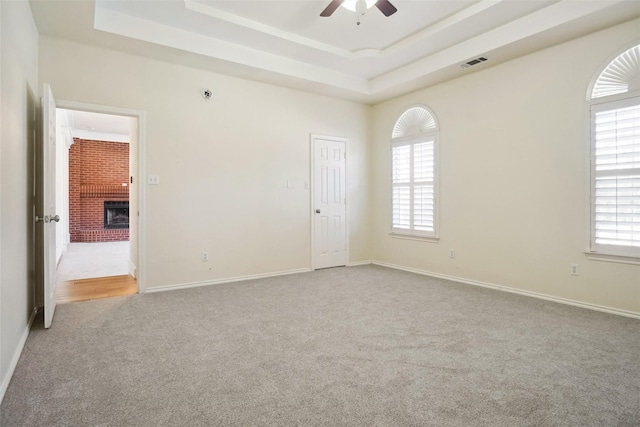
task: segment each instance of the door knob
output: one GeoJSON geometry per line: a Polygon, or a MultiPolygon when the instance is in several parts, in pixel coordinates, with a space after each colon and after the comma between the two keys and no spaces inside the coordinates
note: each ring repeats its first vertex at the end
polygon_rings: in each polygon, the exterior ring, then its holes
{"type": "Polygon", "coordinates": [[[316,209],[315,212],[319,214],[320,212],[321,214],[321,210],[320,209],[316,209]]]}
{"type": "Polygon", "coordinates": [[[60,221],[60,217],[59,215],[55,215],[50,217],[50,221],[60,222],[58,221],[60,221]]]}

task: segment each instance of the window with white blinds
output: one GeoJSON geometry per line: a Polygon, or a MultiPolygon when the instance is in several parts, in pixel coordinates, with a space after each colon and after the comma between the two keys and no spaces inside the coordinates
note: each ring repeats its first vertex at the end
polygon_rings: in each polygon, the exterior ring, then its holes
{"type": "Polygon", "coordinates": [[[640,96],[591,105],[591,251],[608,254],[636,256],[640,255],[640,96]]]}
{"type": "Polygon", "coordinates": [[[403,112],[395,123],[391,137],[392,179],[392,195],[391,234],[422,238],[426,240],[437,240],[438,207],[437,200],[438,193],[437,178],[437,154],[438,124],[435,116],[429,108],[423,105],[414,105],[403,112]]]}
{"type": "Polygon", "coordinates": [[[402,234],[411,234],[421,236],[435,236],[435,137],[408,142],[392,143],[392,185],[393,189],[392,206],[392,231],[402,234]]]}
{"type": "Polygon", "coordinates": [[[590,88],[588,101],[590,128],[590,221],[589,252],[598,255],[640,258],[640,45],[636,42],[603,66],[590,88]]]}

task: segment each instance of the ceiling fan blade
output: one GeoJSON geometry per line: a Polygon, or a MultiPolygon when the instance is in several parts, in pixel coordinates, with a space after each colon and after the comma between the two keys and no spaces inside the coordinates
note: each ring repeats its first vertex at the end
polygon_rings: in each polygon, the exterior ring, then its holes
{"type": "Polygon", "coordinates": [[[330,4],[321,12],[320,16],[323,17],[328,17],[332,15],[338,7],[342,4],[344,0],[332,0],[330,4]]]}
{"type": "Polygon", "coordinates": [[[391,4],[388,0],[378,0],[375,5],[386,17],[390,16],[396,12],[398,12],[397,11],[396,7],[391,4]]]}

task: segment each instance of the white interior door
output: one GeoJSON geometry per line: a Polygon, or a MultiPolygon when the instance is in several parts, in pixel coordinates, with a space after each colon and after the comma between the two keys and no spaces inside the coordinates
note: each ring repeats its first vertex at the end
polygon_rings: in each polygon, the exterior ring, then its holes
{"type": "Polygon", "coordinates": [[[347,247],[346,208],[346,139],[312,136],[313,163],[312,167],[313,173],[312,189],[313,227],[313,268],[317,269],[347,265],[348,259],[347,247]]]}
{"type": "Polygon", "coordinates": [[[43,181],[39,187],[42,189],[40,196],[42,200],[43,212],[36,212],[36,222],[42,223],[44,229],[42,234],[43,238],[44,302],[44,327],[48,329],[51,325],[56,306],[55,292],[56,288],[56,227],[59,217],[56,212],[56,104],[49,84],[43,84],[42,113],[43,120],[42,127],[42,158],[40,176],[43,181]]]}

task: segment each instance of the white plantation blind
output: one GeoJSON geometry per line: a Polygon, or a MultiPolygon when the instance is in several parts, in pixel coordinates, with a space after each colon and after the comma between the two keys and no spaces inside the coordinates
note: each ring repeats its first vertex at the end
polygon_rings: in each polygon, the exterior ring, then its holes
{"type": "Polygon", "coordinates": [[[429,137],[410,142],[392,144],[392,183],[393,189],[392,212],[392,231],[427,236],[435,236],[435,188],[434,184],[435,170],[435,137],[429,137]]]}
{"type": "Polygon", "coordinates": [[[423,105],[414,105],[403,112],[395,123],[392,134],[391,152],[392,162],[392,214],[391,233],[399,234],[424,238],[437,239],[437,153],[438,125],[434,114],[429,108],[423,105]]]}
{"type": "Polygon", "coordinates": [[[640,97],[635,97],[622,100],[592,105],[591,109],[592,141],[592,201],[591,205],[592,229],[592,251],[628,255],[640,255],[640,97]]]}
{"type": "Polygon", "coordinates": [[[611,62],[607,66],[598,77],[593,87],[591,94],[591,99],[599,98],[639,89],[640,81],[640,45],[636,45],[622,53],[611,62]]]}
{"type": "Polygon", "coordinates": [[[393,146],[392,153],[393,197],[392,208],[392,218],[393,228],[397,228],[407,230],[411,229],[411,149],[411,145],[393,146]]]}

